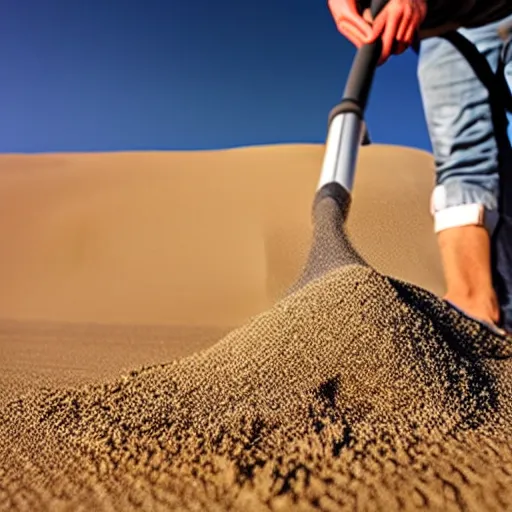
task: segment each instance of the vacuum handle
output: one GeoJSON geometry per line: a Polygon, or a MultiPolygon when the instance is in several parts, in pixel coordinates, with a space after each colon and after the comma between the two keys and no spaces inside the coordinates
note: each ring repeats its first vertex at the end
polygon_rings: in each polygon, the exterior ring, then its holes
{"type": "MultiPolygon", "coordinates": [[[[361,110],[361,114],[364,113],[368,99],[374,75],[382,50],[382,43],[380,38],[373,43],[363,46],[358,50],[354,59],[344,92],[343,99],[356,103],[361,110]]],[[[372,0],[370,10],[374,19],[387,4],[389,0],[372,0]]]]}
{"type": "Polygon", "coordinates": [[[375,19],[382,9],[386,6],[389,1],[390,0],[373,0],[371,3],[370,9],[373,19],[375,19]]]}

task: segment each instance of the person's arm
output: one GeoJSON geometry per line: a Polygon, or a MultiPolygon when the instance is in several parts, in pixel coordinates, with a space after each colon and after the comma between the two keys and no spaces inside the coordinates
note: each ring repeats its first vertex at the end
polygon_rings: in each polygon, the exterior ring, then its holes
{"type": "Polygon", "coordinates": [[[359,10],[360,6],[356,0],[329,0],[328,4],[333,17],[339,31],[357,47],[373,42],[381,36],[383,47],[380,62],[385,62],[392,53],[400,54],[413,43],[414,37],[427,14],[427,0],[390,0],[372,23],[369,9],[365,9],[364,13],[360,14],[359,10]]]}

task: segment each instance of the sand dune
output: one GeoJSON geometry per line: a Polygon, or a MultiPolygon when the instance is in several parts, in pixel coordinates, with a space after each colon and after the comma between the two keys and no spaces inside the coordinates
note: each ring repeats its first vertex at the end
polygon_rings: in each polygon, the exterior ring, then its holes
{"type": "MultiPolygon", "coordinates": [[[[311,233],[311,207],[323,156],[323,145],[246,148],[213,152],[194,152],[0,156],[0,283],[0,318],[137,324],[206,325],[237,325],[270,306],[296,278],[305,259],[311,233]]],[[[361,152],[349,229],[355,244],[377,269],[441,294],[443,281],[428,208],[433,177],[431,156],[421,151],[387,146],[369,146],[361,152]]]]}

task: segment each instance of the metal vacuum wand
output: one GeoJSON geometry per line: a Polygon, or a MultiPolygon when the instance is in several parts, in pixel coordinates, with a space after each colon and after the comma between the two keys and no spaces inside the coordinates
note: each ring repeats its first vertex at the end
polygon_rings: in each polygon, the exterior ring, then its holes
{"type": "MultiPolygon", "coordinates": [[[[313,204],[313,236],[309,254],[301,275],[295,284],[288,290],[288,294],[292,294],[313,280],[335,269],[351,264],[368,265],[351,243],[345,231],[344,225],[350,206],[358,149],[361,142],[362,129],[364,125],[363,117],[374,75],[382,49],[381,40],[358,50],[353,63],[342,101],[330,113],[325,155],[320,180],[313,204]]],[[[374,18],[388,0],[374,0],[371,7],[374,18]]]]}
{"type": "MultiPolygon", "coordinates": [[[[329,196],[343,203],[343,209],[347,207],[353,187],[358,151],[363,134],[364,124],[364,114],[375,72],[383,48],[380,39],[373,43],[361,47],[355,56],[341,102],[333,108],[329,116],[329,120],[325,154],[320,179],[316,193],[322,197],[329,196]]],[[[371,5],[371,11],[374,19],[389,0],[374,0],[371,5]]]]}

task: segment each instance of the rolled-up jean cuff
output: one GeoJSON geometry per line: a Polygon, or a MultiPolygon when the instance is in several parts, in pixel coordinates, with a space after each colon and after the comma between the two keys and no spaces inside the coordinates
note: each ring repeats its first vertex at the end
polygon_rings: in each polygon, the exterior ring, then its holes
{"type": "Polygon", "coordinates": [[[492,235],[498,222],[499,218],[497,199],[493,191],[479,185],[456,182],[446,184],[440,184],[435,187],[431,199],[431,213],[434,218],[434,229],[435,233],[452,228],[471,225],[482,226],[492,235]]]}
{"type": "Polygon", "coordinates": [[[487,210],[483,204],[465,204],[464,205],[454,206],[439,210],[434,213],[434,232],[438,233],[444,230],[452,228],[472,225],[484,227],[491,236],[497,224],[499,216],[497,211],[493,210],[487,210]]]}

